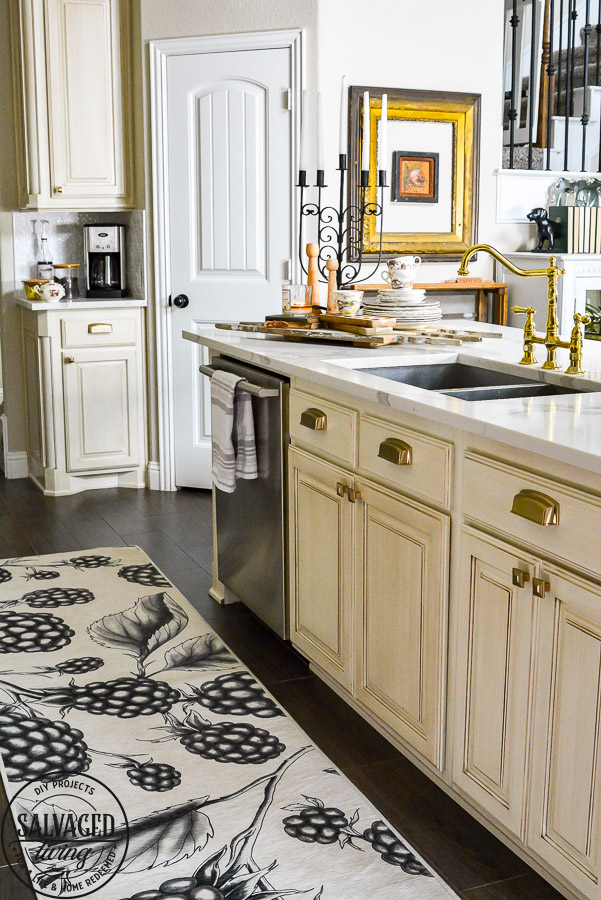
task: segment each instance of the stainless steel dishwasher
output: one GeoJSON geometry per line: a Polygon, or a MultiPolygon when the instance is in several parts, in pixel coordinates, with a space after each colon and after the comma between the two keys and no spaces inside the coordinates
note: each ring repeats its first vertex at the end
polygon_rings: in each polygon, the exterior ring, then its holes
{"type": "Polygon", "coordinates": [[[239,479],[232,494],[214,489],[216,521],[218,572],[220,581],[276,633],[283,638],[288,638],[288,623],[286,605],[286,560],[285,547],[286,531],[284,501],[285,457],[288,440],[287,426],[288,382],[285,378],[222,356],[212,358],[210,366],[201,366],[200,371],[210,376],[215,369],[223,369],[241,376],[244,380],[237,389],[247,389],[251,393],[257,450],[258,478],[251,480],[239,479]]]}

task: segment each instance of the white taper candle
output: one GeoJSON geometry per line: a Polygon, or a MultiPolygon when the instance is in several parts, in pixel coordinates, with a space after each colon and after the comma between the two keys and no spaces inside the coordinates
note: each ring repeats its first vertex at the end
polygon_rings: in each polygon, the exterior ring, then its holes
{"type": "Polygon", "coordinates": [[[342,76],[341,85],[340,116],[339,141],[339,155],[347,154],[348,136],[348,92],[346,76],[342,76]]]}
{"type": "Polygon", "coordinates": [[[317,169],[323,171],[325,167],[324,162],[324,145],[323,122],[322,95],[320,91],[317,94],[317,169]]]}
{"type": "Polygon", "coordinates": [[[378,170],[387,170],[387,95],[385,92],[382,96],[382,101],[379,138],[378,151],[378,170]]]}
{"type": "Polygon", "coordinates": [[[365,91],[363,95],[363,130],[362,153],[362,162],[361,167],[362,171],[368,171],[370,166],[370,105],[369,92],[365,91]]]}
{"type": "Polygon", "coordinates": [[[301,144],[299,169],[305,171],[307,170],[308,158],[308,105],[307,90],[303,90],[302,95],[301,126],[301,144]]]}

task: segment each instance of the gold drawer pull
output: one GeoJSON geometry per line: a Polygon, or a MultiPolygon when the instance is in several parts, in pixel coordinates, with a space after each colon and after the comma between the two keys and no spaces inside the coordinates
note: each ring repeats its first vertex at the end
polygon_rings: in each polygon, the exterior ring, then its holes
{"type": "Polygon", "coordinates": [[[521,569],[514,567],[512,570],[512,581],[513,585],[518,587],[522,589],[529,580],[530,582],[530,573],[521,569]]]}
{"type": "Polygon", "coordinates": [[[412,465],[413,460],[412,455],[413,451],[411,445],[400,439],[394,438],[387,438],[379,444],[378,457],[390,462],[397,466],[412,465]]]}
{"type": "Polygon", "coordinates": [[[88,326],[88,333],[93,334],[101,334],[112,333],[113,329],[113,325],[110,323],[90,323],[88,326]]]}
{"type": "Polygon", "coordinates": [[[549,496],[537,491],[529,489],[522,489],[514,496],[511,512],[519,516],[543,526],[559,525],[560,504],[549,496]]]}
{"type": "Polygon", "coordinates": [[[310,429],[319,431],[327,429],[327,414],[317,408],[309,408],[302,412],[300,420],[301,425],[310,429]]]}
{"type": "Polygon", "coordinates": [[[348,499],[351,503],[355,503],[357,501],[361,501],[362,497],[361,491],[352,489],[348,489],[348,499]]]}
{"type": "Polygon", "coordinates": [[[63,360],[64,364],[72,364],[75,362],[75,358],[72,356],[65,356],[63,360]]]}
{"type": "Polygon", "coordinates": [[[344,497],[347,492],[349,492],[349,487],[343,483],[338,481],[336,487],[337,491],[337,495],[342,498],[344,497]]]}
{"type": "Polygon", "coordinates": [[[546,581],[543,579],[534,578],[532,591],[534,596],[541,598],[544,598],[546,594],[550,589],[550,582],[546,581]]]}

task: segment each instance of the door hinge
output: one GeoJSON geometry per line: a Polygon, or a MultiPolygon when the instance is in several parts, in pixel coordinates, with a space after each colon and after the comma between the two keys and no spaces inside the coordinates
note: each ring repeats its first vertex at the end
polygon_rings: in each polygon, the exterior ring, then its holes
{"type": "Polygon", "coordinates": [[[292,279],[292,259],[290,258],[283,261],[283,281],[286,282],[291,283],[292,279]]]}
{"type": "Polygon", "coordinates": [[[283,108],[290,111],[292,108],[292,92],[291,88],[289,88],[284,90],[283,95],[283,108]]]}

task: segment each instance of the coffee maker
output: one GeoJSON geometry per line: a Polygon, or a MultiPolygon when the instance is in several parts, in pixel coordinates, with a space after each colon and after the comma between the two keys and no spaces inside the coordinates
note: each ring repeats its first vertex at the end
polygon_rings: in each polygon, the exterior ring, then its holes
{"type": "Polygon", "coordinates": [[[86,272],[86,297],[111,299],[120,298],[126,296],[125,279],[125,251],[124,236],[125,228],[121,225],[84,225],[84,253],[86,272]]]}

